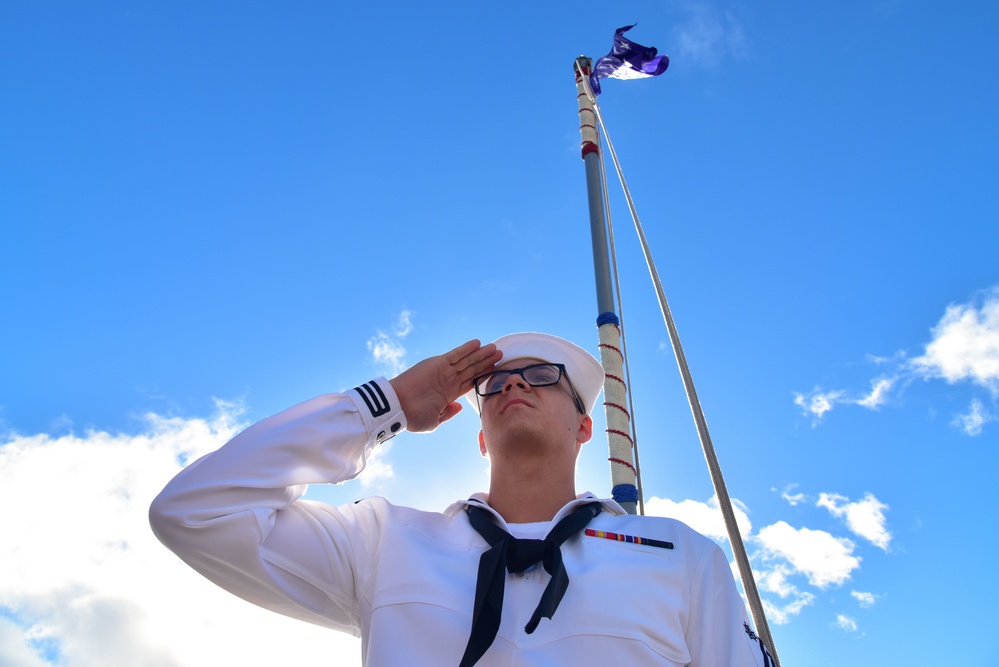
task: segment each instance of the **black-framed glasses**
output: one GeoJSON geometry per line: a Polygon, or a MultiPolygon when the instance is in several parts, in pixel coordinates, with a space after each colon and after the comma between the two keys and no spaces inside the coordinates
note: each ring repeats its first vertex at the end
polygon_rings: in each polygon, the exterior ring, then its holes
{"type": "Polygon", "coordinates": [[[512,375],[519,375],[532,387],[543,387],[557,385],[564,375],[571,391],[576,406],[580,413],[585,414],[582,402],[579,397],[569,378],[564,365],[556,363],[538,363],[521,368],[498,370],[476,377],[473,381],[476,394],[481,397],[486,397],[501,393],[512,375]]]}

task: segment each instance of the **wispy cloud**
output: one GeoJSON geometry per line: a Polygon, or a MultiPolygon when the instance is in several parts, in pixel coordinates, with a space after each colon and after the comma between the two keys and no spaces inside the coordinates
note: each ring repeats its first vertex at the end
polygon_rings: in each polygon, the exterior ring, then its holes
{"type": "Polygon", "coordinates": [[[405,357],[406,350],[403,344],[404,340],[412,330],[411,311],[403,310],[391,331],[387,333],[379,329],[374,336],[367,341],[367,346],[372,355],[373,360],[383,369],[386,375],[395,376],[402,372],[406,367],[405,357]]]}
{"type": "Polygon", "coordinates": [[[207,667],[222,664],[271,664],[312,661],[319,654],[336,663],[359,664],[359,643],[352,638],[260,610],[206,581],[158,543],[148,526],[147,511],[152,498],[185,463],[219,447],[241,428],[239,405],[218,402],[217,415],[207,419],[184,419],[147,415],[141,433],[121,434],[93,431],[80,435],[8,435],[0,440],[0,505],[8,509],[0,515],[0,531],[11,539],[0,539],[0,664],[21,667],[131,665],[154,665],[158,667],[207,667]]]}
{"type": "Polygon", "coordinates": [[[877,409],[888,400],[888,393],[897,381],[897,378],[892,378],[882,377],[871,381],[871,391],[866,395],[856,401],[857,404],[871,409],[877,409]]]}
{"type": "Polygon", "coordinates": [[[364,488],[369,489],[394,478],[394,469],[388,459],[388,455],[391,450],[393,443],[389,441],[381,444],[373,449],[365,462],[365,466],[358,478],[364,488]]]}
{"type": "Polygon", "coordinates": [[[836,626],[845,631],[851,632],[855,632],[859,629],[856,620],[844,614],[838,614],[836,618],[836,626]]]}
{"type": "Polygon", "coordinates": [[[668,53],[679,62],[686,62],[692,65],[711,68],[716,66],[726,58],[732,57],[739,58],[744,57],[748,50],[748,42],[742,24],[731,11],[721,11],[711,4],[694,0],[680,3],[679,8],[683,18],[674,29],[668,53]]]}
{"type": "Polygon", "coordinates": [[[816,387],[810,393],[795,393],[794,401],[795,405],[799,406],[806,414],[811,414],[819,421],[827,412],[831,411],[836,404],[849,401],[843,401],[844,392],[840,390],[828,391],[823,391],[820,387],[816,387]]]}
{"type": "MultiPolygon", "coordinates": [[[[805,494],[800,492],[792,494],[792,492],[798,487],[797,483],[787,485],[781,493],[781,497],[793,507],[803,503],[807,501],[805,494]]],[[[776,488],[771,490],[776,491],[776,488]]]]}
{"type": "Polygon", "coordinates": [[[856,599],[861,607],[868,608],[874,605],[877,596],[869,592],[851,591],[851,596],[856,599]]]}
{"type": "Polygon", "coordinates": [[[844,519],[851,532],[869,541],[883,550],[887,552],[892,536],[885,526],[887,522],[884,513],[888,506],[880,502],[874,495],[869,493],[861,501],[849,502],[848,498],[837,494],[821,493],[817,505],[830,511],[834,516],[844,519]]]}
{"type": "MultiPolygon", "coordinates": [[[[939,322],[931,329],[931,339],[920,356],[910,359],[903,350],[890,357],[867,356],[870,362],[889,369],[870,381],[870,391],[856,391],[840,389],[827,389],[817,386],[810,391],[794,393],[794,403],[817,425],[825,415],[839,405],[856,405],[870,409],[877,409],[884,405],[907,384],[916,379],[942,379],[949,383],[969,382],[988,391],[993,400],[999,398],[999,285],[982,292],[967,303],[948,306],[939,322]]],[[[952,424],[969,435],[980,435],[984,425],[996,419],[980,399],[974,399],[967,413],[956,415],[952,424]]]]}
{"type": "MultiPolygon", "coordinates": [[[[393,377],[404,371],[407,365],[405,359],[406,351],[403,341],[413,330],[411,317],[412,313],[404,308],[390,332],[378,330],[375,335],[367,341],[367,346],[376,364],[380,367],[383,374],[389,377],[393,377]]],[[[392,443],[385,443],[372,451],[359,478],[363,487],[367,489],[392,479],[394,475],[394,469],[389,458],[392,443]]]]}
{"type": "Polygon", "coordinates": [[[871,380],[871,389],[867,392],[850,392],[843,390],[833,390],[825,391],[818,386],[808,393],[795,393],[794,403],[802,409],[804,413],[814,416],[816,423],[837,405],[846,404],[857,405],[871,409],[878,409],[888,401],[890,391],[897,381],[897,377],[882,376],[871,380]]]}
{"type": "Polygon", "coordinates": [[[779,563],[770,568],[759,571],[756,575],[758,587],[761,591],[776,594],[780,599],[780,603],[776,603],[772,600],[764,599],[764,606],[768,618],[773,620],[777,624],[786,624],[806,607],[814,603],[815,595],[809,592],[800,590],[789,581],[789,577],[794,574],[794,570],[785,563],[779,563]]]}
{"type": "Polygon", "coordinates": [[[960,429],[970,436],[976,436],[982,434],[983,426],[987,423],[996,420],[996,416],[987,410],[981,401],[976,398],[972,400],[967,413],[956,415],[951,424],[960,429]]]}

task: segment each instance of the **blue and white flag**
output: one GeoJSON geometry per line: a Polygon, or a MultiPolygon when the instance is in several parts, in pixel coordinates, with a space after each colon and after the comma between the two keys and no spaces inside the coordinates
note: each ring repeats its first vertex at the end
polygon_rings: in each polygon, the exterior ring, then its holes
{"type": "Polygon", "coordinates": [[[662,74],[669,66],[669,58],[665,55],[659,55],[656,47],[646,47],[631,41],[622,35],[637,24],[616,29],[613,47],[609,54],[597,60],[590,76],[590,83],[595,95],[601,94],[599,79],[610,77],[622,79],[646,78],[662,74]]]}

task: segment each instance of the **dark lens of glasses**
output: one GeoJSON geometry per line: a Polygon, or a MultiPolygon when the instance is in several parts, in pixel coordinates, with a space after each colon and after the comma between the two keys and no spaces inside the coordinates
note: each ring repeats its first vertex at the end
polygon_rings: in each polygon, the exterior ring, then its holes
{"type": "Polygon", "coordinates": [[[538,364],[519,369],[512,369],[497,371],[475,379],[475,391],[481,396],[487,396],[501,392],[509,379],[513,375],[520,375],[531,387],[540,387],[553,385],[558,383],[562,375],[562,366],[555,364],[538,364]]]}

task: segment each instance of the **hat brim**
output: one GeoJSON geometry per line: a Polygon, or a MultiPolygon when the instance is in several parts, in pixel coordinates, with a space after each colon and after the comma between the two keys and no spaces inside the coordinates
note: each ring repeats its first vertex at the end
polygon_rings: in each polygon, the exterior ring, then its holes
{"type": "MultiPolygon", "coordinates": [[[[582,401],[587,413],[591,413],[603,388],[604,372],[602,366],[592,355],[582,348],[571,342],[553,335],[535,332],[524,332],[506,335],[494,341],[497,348],[503,352],[502,365],[520,359],[536,359],[546,362],[563,364],[570,382],[582,401]]],[[[479,413],[478,397],[473,389],[465,394],[465,398],[475,411],[479,413]]]]}

